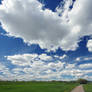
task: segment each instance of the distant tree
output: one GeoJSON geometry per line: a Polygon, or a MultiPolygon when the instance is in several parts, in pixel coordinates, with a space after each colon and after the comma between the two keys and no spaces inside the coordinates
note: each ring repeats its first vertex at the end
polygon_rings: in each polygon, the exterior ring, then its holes
{"type": "Polygon", "coordinates": [[[78,79],[77,82],[81,84],[87,84],[89,82],[85,79],[78,79]]]}

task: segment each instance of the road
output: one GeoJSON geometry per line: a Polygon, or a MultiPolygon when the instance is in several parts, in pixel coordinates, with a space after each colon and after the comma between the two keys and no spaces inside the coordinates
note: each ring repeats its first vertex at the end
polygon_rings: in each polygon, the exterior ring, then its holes
{"type": "Polygon", "coordinates": [[[83,86],[81,85],[79,86],[78,86],[71,91],[72,92],[85,92],[83,86]]]}

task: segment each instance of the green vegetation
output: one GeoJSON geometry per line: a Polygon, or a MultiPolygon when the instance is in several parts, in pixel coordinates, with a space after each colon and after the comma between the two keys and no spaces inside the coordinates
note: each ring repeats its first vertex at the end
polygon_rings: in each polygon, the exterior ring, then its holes
{"type": "Polygon", "coordinates": [[[79,84],[78,83],[74,83],[70,82],[72,83],[66,82],[67,83],[63,82],[0,82],[0,92],[69,92],[75,87],[79,84]]]}
{"type": "Polygon", "coordinates": [[[81,84],[87,84],[89,82],[85,79],[78,79],[77,82],[81,84]]]}
{"type": "Polygon", "coordinates": [[[84,85],[85,92],[92,92],[92,83],[87,83],[89,84],[84,85]]]}

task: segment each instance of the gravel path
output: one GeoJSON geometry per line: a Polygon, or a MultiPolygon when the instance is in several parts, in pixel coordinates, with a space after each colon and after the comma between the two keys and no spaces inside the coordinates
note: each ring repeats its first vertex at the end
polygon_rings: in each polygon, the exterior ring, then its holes
{"type": "Polygon", "coordinates": [[[79,86],[78,86],[71,91],[72,92],[85,92],[83,86],[81,85],[79,86]]]}

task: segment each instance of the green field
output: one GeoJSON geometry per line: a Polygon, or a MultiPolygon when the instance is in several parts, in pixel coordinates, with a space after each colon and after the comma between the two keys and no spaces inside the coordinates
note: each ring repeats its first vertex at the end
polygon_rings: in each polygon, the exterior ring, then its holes
{"type": "Polygon", "coordinates": [[[72,92],[70,91],[79,84],[76,83],[70,83],[56,82],[0,82],[0,92],[72,92]]]}
{"type": "Polygon", "coordinates": [[[90,83],[85,85],[84,86],[85,92],[92,92],[92,83],[90,83]]]}

